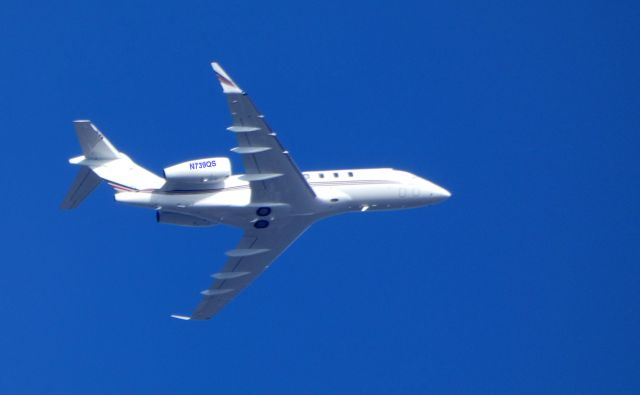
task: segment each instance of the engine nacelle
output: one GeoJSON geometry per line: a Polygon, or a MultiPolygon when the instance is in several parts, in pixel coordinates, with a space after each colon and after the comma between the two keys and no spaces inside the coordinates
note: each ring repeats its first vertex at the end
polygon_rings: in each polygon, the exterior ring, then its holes
{"type": "Polygon", "coordinates": [[[164,169],[164,175],[168,182],[175,184],[203,184],[205,185],[220,182],[232,175],[232,168],[229,158],[223,157],[210,158],[197,159],[177,164],[164,169]]]}
{"type": "Polygon", "coordinates": [[[196,227],[202,227],[215,225],[218,223],[205,219],[189,215],[166,211],[159,210],[161,211],[156,211],[156,218],[158,223],[169,224],[181,226],[196,227]]]}

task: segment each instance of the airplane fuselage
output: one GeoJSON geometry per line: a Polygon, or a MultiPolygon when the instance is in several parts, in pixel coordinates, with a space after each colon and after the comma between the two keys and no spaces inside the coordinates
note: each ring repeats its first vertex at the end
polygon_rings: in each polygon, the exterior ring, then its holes
{"type": "Polygon", "coordinates": [[[302,172],[317,197],[312,208],[306,207],[302,208],[276,202],[255,204],[251,203],[251,190],[250,183],[241,179],[241,175],[230,176],[213,188],[199,191],[153,191],[119,192],[114,197],[119,202],[204,219],[210,224],[226,224],[234,226],[246,226],[247,222],[255,222],[261,220],[255,211],[263,207],[269,207],[269,215],[265,216],[267,221],[277,220],[278,213],[311,216],[317,219],[347,212],[405,209],[434,204],[449,198],[450,194],[447,190],[427,180],[407,172],[386,168],[381,169],[361,169],[314,171],[302,172]]]}

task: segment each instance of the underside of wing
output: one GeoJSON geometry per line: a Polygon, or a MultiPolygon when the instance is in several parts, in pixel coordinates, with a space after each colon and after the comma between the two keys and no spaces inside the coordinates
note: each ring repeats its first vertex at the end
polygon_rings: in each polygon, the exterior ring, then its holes
{"type": "Polygon", "coordinates": [[[211,64],[226,95],[234,124],[227,129],[236,134],[239,146],[231,150],[242,156],[246,174],[244,178],[251,183],[252,197],[252,202],[256,203],[277,201],[291,204],[298,207],[305,207],[313,201],[315,194],[287,151],[283,148],[276,135],[266,122],[263,115],[258,111],[249,97],[229,76],[216,62],[211,64]]]}
{"type": "Polygon", "coordinates": [[[312,221],[306,217],[291,217],[275,222],[266,229],[247,228],[243,237],[235,249],[227,252],[228,260],[220,272],[213,274],[213,282],[211,287],[201,292],[203,296],[202,300],[190,317],[177,315],[173,318],[197,320],[207,320],[216,314],[254,280],[294,241],[311,225],[312,221]]]}

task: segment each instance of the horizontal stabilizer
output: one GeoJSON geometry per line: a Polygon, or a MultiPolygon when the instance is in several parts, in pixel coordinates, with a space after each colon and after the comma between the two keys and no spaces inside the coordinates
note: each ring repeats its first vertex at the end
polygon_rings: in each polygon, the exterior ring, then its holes
{"type": "Polygon", "coordinates": [[[74,182],[61,205],[61,208],[66,209],[71,209],[75,208],[98,186],[101,181],[101,179],[87,167],[81,167],[74,182]]]}

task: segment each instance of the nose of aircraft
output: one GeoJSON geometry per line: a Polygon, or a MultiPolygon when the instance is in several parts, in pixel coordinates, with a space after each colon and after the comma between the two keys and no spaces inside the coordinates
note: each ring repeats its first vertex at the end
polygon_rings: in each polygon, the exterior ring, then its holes
{"type": "Polygon", "coordinates": [[[451,197],[451,193],[447,190],[444,188],[434,184],[434,187],[436,187],[432,189],[433,196],[437,202],[440,202],[445,200],[451,197]]]}
{"type": "Polygon", "coordinates": [[[451,197],[451,193],[444,188],[436,184],[429,181],[423,179],[422,187],[424,196],[427,198],[428,204],[432,204],[441,202],[451,197]]]}

